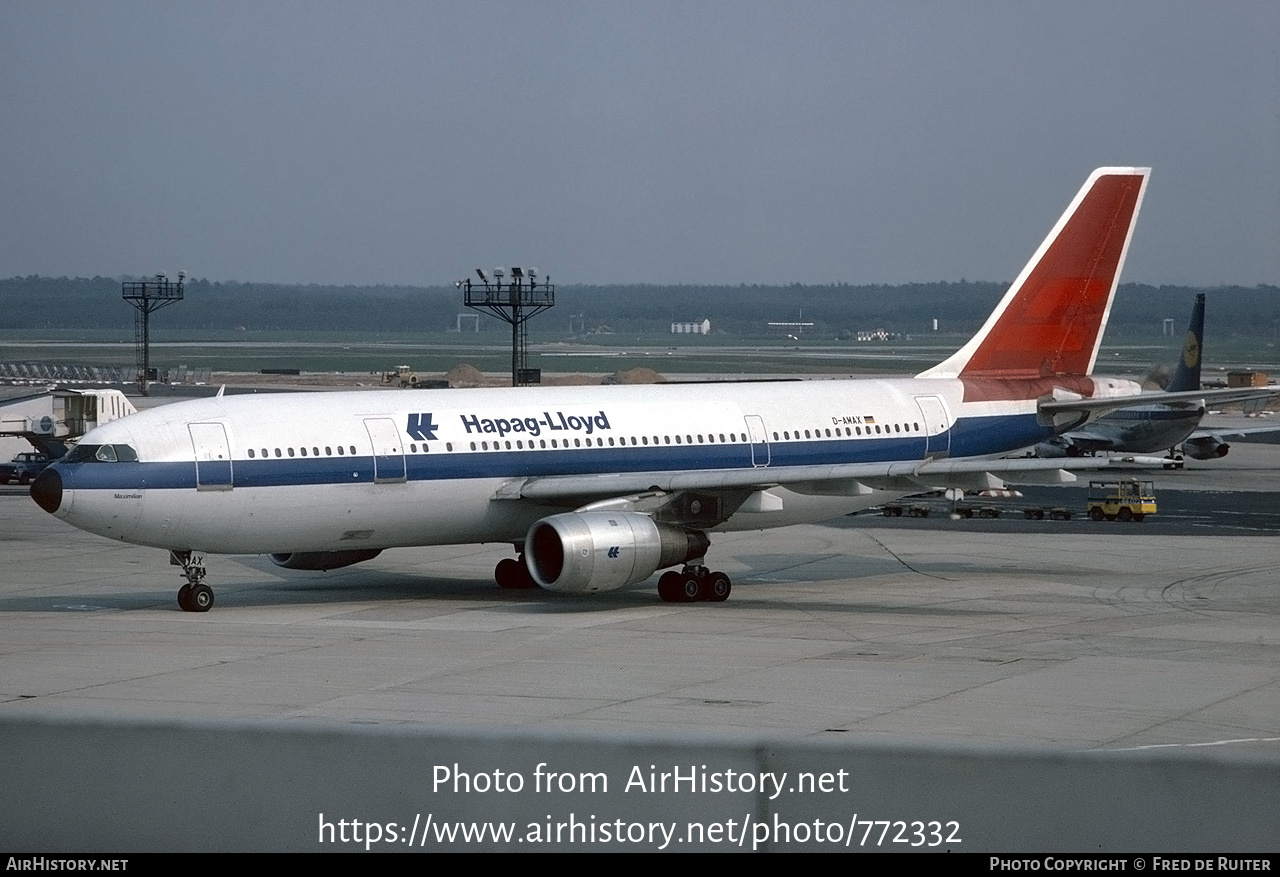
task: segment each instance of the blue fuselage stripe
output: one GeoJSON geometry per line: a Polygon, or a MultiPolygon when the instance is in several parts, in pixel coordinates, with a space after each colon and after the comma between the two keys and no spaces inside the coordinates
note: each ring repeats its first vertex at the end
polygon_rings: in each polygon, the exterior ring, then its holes
{"type": "MultiPolygon", "coordinates": [[[[534,477],[658,471],[702,471],[753,468],[751,443],[721,444],[713,444],[497,450],[409,453],[404,455],[407,481],[534,477]]],[[[983,456],[1030,446],[1054,435],[1029,415],[961,419],[946,433],[934,436],[850,437],[768,442],[769,470],[798,466],[888,462],[925,459],[929,449],[948,448],[950,457],[983,456]]],[[[374,456],[238,458],[231,463],[234,488],[371,483],[375,480],[374,456]]],[[[67,488],[92,490],[189,489],[198,486],[195,461],[122,463],[55,463],[67,488]]],[[[214,467],[200,463],[202,484],[225,484],[224,464],[214,467]]],[[[757,455],[763,455],[764,445],[755,445],[757,455]]],[[[398,472],[399,455],[394,458],[398,472]]]]}

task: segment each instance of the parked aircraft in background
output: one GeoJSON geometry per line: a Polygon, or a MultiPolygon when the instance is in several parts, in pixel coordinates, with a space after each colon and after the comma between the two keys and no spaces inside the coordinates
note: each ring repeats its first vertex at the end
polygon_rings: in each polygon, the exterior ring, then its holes
{"type": "Polygon", "coordinates": [[[1101,452],[1140,454],[1169,452],[1169,466],[1181,466],[1183,454],[1199,461],[1224,457],[1230,448],[1227,439],[1255,433],[1280,431],[1280,427],[1264,427],[1230,431],[1198,429],[1210,402],[1220,403],[1264,399],[1280,394],[1280,388],[1241,388],[1201,390],[1201,366],[1203,354],[1205,294],[1197,294],[1181,355],[1165,391],[1189,393],[1196,398],[1122,409],[1106,415],[1085,426],[1048,439],[1035,447],[1035,456],[1043,458],[1078,457],[1101,452]]]}
{"type": "Polygon", "coordinates": [[[497,564],[498,584],[566,592],[606,591],[636,583],[667,567],[657,586],[664,601],[724,600],[732,582],[703,562],[713,532],[760,529],[831,518],[926,489],[1074,479],[1066,469],[1098,467],[1099,462],[1000,458],[1133,402],[1141,387],[1133,381],[1090,376],[1149,175],[1146,168],[1101,168],[1089,178],[977,334],[952,357],[913,379],[457,390],[222,397],[166,405],[102,426],[39,476],[30,493],[42,508],[77,527],[122,541],[168,549],[187,579],[177,598],[183,610],[206,611],[214,600],[205,578],[204,553],[267,553],[284,568],[321,570],[362,562],[394,546],[510,542],[520,556],[497,564]]]}

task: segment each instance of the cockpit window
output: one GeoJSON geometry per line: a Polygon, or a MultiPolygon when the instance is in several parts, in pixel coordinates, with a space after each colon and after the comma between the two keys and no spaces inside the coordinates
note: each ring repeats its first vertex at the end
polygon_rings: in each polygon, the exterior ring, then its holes
{"type": "Polygon", "coordinates": [[[85,445],[81,444],[69,451],[64,458],[66,462],[84,462],[93,460],[96,453],[100,446],[96,445],[85,445]]]}
{"type": "Polygon", "coordinates": [[[78,445],[74,448],[63,458],[65,462],[138,462],[138,456],[136,452],[131,446],[122,444],[114,445],[78,445]]]}

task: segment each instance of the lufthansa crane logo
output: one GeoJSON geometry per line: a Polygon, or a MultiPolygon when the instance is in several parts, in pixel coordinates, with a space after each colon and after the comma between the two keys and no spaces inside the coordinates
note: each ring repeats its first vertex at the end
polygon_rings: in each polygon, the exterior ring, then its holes
{"type": "Polygon", "coordinates": [[[422,441],[437,440],[436,432],[437,426],[432,421],[432,413],[410,413],[408,417],[406,431],[410,437],[422,441]]]}
{"type": "Polygon", "coordinates": [[[1198,364],[1200,357],[1200,346],[1198,340],[1193,332],[1188,332],[1184,342],[1183,357],[1184,364],[1189,368],[1193,368],[1198,364]]]}

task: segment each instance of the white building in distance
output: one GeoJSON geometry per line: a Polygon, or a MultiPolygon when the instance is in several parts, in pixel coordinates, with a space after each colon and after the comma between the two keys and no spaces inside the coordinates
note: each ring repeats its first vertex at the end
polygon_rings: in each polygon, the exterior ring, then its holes
{"type": "Polygon", "coordinates": [[[699,322],[673,322],[671,325],[671,334],[694,334],[709,335],[711,326],[709,319],[705,319],[699,322]]]}

